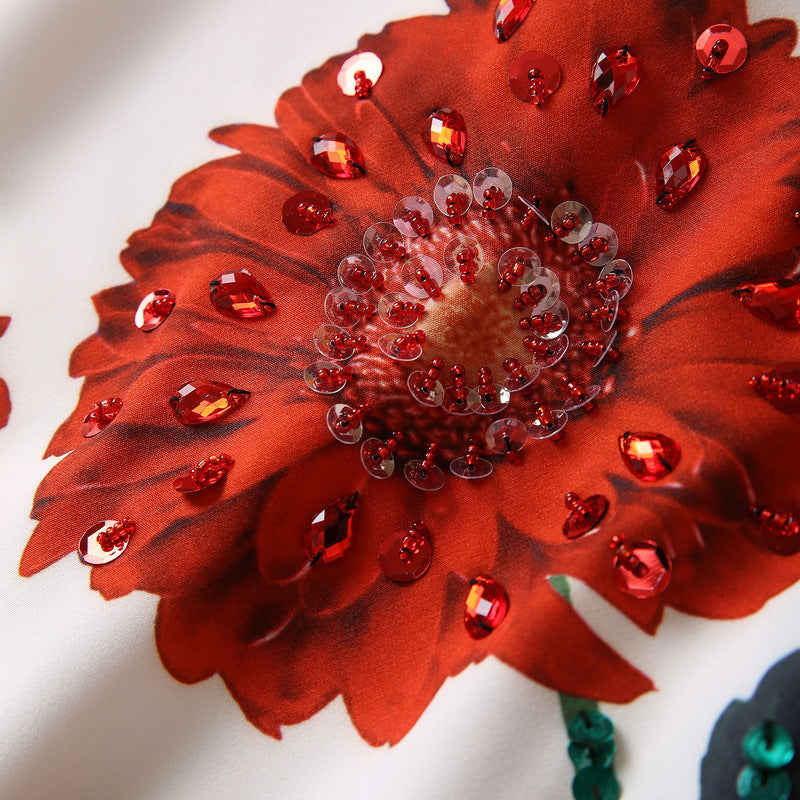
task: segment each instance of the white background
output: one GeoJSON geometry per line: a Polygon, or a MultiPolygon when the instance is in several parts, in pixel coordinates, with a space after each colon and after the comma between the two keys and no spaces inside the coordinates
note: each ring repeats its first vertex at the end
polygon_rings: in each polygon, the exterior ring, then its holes
{"type": "MultiPolygon", "coordinates": [[[[8,800],[152,800],[213,798],[482,800],[567,799],[572,773],[555,695],[491,659],[448,682],[413,731],[396,748],[372,749],[359,739],[338,699],[309,723],[287,729],[280,743],[250,727],[218,678],[189,688],[172,680],[158,661],[151,628],[157,599],[140,593],[108,604],[88,589],[88,570],[70,557],[28,580],[16,575],[19,556],[34,524],[27,518],[35,487],[50,466],[39,459],[57,423],[73,409],[80,386],[65,373],[72,347],[97,327],[89,295],[127,279],[116,258],[129,233],[148,224],[177,176],[223,151],[204,137],[209,128],[234,121],[273,123],[272,108],[279,94],[330,55],[354,48],[359,33],[378,30],[391,19],[446,10],[443,0],[225,0],[0,0],[0,312],[14,318],[0,345],[0,373],[11,386],[13,409],[10,425],[0,435],[0,796],[8,800]]],[[[774,600],[757,617],[733,623],[710,622],[669,613],[656,639],[649,639],[582,586],[576,586],[575,603],[590,625],[654,679],[660,691],[610,711],[619,729],[618,773],[627,798],[688,800],[697,796],[699,765],[714,721],[733,696],[747,697],[768,665],[800,644],[792,610],[800,600],[800,585],[774,600]]],[[[800,16],[798,0],[761,0],[751,3],[751,17],[800,16]]]]}

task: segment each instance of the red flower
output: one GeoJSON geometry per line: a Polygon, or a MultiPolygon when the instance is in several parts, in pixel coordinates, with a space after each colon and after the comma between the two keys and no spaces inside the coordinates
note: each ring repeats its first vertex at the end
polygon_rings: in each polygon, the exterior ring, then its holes
{"type": "MultiPolygon", "coordinates": [[[[401,21],[359,43],[382,57],[386,69],[368,101],[341,95],[335,77],[343,56],[332,59],[279,100],[277,129],[243,124],[217,129],[212,138],[241,152],[203,166],[179,179],[150,228],[133,235],[121,261],[135,281],[95,297],[101,328],[74,351],[71,374],[86,377],[78,408],[56,433],[48,455],[68,454],[42,482],[32,511],[39,524],[22,557],[21,574],[31,575],[73,551],[80,534],[99,519],[132,517],[139,526],[122,558],[92,571],[92,586],[110,600],[138,588],[161,595],[155,637],[169,673],[188,683],[220,674],[252,723],[271,735],[314,714],[340,693],[361,736],[371,743],[396,742],[410,729],[445,679],[491,653],[535,680],[564,692],[624,703],[653,687],[650,680],[606,645],[551,586],[547,576],[565,574],[583,580],[650,634],[656,631],[665,605],[709,618],[736,618],[753,612],[800,576],[800,560],[772,555],[757,543],[746,512],[752,500],[781,505],[797,496],[800,425],[751,392],[746,380],[779,362],[792,333],[762,324],[737,306],[728,292],[739,283],[782,277],[794,267],[799,236],[790,219],[798,200],[798,99],[794,25],[781,19],[748,25],[744,0],[603,5],[589,16],[566,14],[558,4],[540,4],[506,45],[493,40],[493,9],[484,3],[452,0],[450,15],[401,21]],[[615,228],[636,274],[623,362],[604,371],[604,392],[596,418],[578,418],[560,443],[543,443],[517,467],[499,463],[491,479],[475,483],[450,479],[442,491],[424,496],[399,477],[375,482],[360,467],[358,448],[335,444],[322,421],[330,402],[305,390],[299,374],[315,357],[311,340],[340,257],[359,250],[362,231],[408,193],[429,194],[436,176],[453,170],[430,156],[418,135],[429,109],[447,106],[462,113],[468,129],[465,175],[492,164],[510,172],[523,192],[580,199],[615,228]],[[608,547],[610,533],[657,540],[675,559],[671,586],[656,598],[636,600],[615,588],[608,547]],[[358,489],[361,494],[356,537],[345,557],[306,569],[302,534],[319,510],[358,489]],[[666,146],[695,138],[710,160],[709,174],[679,209],[668,213],[654,204],[654,168],[666,146]],[[377,547],[387,533],[405,528],[423,518],[434,536],[434,561],[425,577],[404,587],[386,581],[376,566],[377,547]],[[250,390],[251,398],[230,417],[205,426],[183,427],[166,401],[182,383],[200,376],[250,390]],[[591,108],[585,78],[600,49],[629,45],[644,67],[641,86],[602,117],[591,108]],[[627,430],[656,430],[679,442],[683,458],[668,480],[648,485],[633,480],[618,457],[617,436],[627,430]],[[750,59],[738,73],[704,84],[692,49],[697,32],[723,18],[743,30],[750,45],[750,59]],[[231,320],[209,305],[208,280],[244,268],[266,285],[278,311],[262,320],[231,320]],[[520,103],[508,89],[507,69],[515,57],[535,46],[561,62],[564,83],[540,110],[520,103]],[[512,610],[497,631],[479,642],[466,635],[462,621],[468,581],[489,572],[507,588],[512,610]],[[342,130],[364,153],[367,176],[344,182],[322,177],[307,162],[312,136],[342,130]],[[337,224],[305,240],[287,233],[280,223],[283,201],[304,187],[331,197],[337,224]],[[612,506],[600,534],[566,542],[561,533],[566,491],[606,494],[612,506]],[[210,453],[231,453],[237,462],[223,483],[184,498],[170,488],[175,476],[210,453]],[[178,303],[166,323],[145,335],[131,324],[141,296],[168,287],[178,303]],[[93,403],[112,396],[125,399],[120,415],[100,436],[82,440],[79,423],[93,403]]],[[[414,454],[435,434],[451,448],[464,448],[464,430],[443,415],[422,415],[407,396],[397,400],[375,357],[362,358],[350,400],[373,400],[381,410],[380,436],[402,425],[414,454]]],[[[479,364],[494,316],[450,302],[434,315],[441,348],[479,364]]],[[[524,240],[509,210],[494,224],[518,243],[524,240]]],[[[552,258],[574,298],[575,276],[556,249],[552,258]]]]}
{"type": "MultiPolygon", "coordinates": [[[[0,429],[7,425],[11,408],[11,404],[7,385],[3,379],[0,379],[0,429]]],[[[4,334],[7,329],[11,319],[5,315],[0,318],[0,337],[4,334]]]]}

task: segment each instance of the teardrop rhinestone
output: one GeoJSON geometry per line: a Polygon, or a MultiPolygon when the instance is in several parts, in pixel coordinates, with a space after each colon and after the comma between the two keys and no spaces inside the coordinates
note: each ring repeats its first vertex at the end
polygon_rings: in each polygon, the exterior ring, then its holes
{"type": "Polygon", "coordinates": [[[673,471],[680,461],[681,451],[679,445],[671,438],[663,434],[646,432],[627,432],[619,437],[619,447],[623,461],[633,475],[644,482],[652,482],[662,479],[673,471]]]}
{"type": "Polygon", "coordinates": [[[276,307],[265,287],[245,269],[222,274],[218,278],[211,282],[210,297],[212,303],[217,310],[228,316],[239,319],[248,319],[264,317],[273,314],[276,307]]]}
{"type": "Polygon", "coordinates": [[[361,152],[356,144],[348,137],[341,133],[329,132],[316,137],[312,140],[311,153],[311,163],[319,172],[330,177],[340,179],[350,179],[359,177],[365,174],[364,160],[361,152]]]}
{"type": "Polygon", "coordinates": [[[105,429],[116,417],[120,411],[123,405],[123,401],[119,398],[112,398],[97,402],[90,412],[84,419],[82,423],[81,432],[82,436],[89,438],[97,435],[105,429]]]}
{"type": "Polygon", "coordinates": [[[591,97],[593,105],[600,114],[604,115],[611,106],[615,105],[618,101],[632,93],[638,85],[641,77],[641,71],[638,59],[633,55],[627,47],[623,46],[614,53],[601,52],[596,61],[592,70],[591,87],[591,97]]]}
{"type": "Polygon", "coordinates": [[[534,0],[499,0],[495,11],[494,24],[494,31],[497,41],[501,43],[505,42],[519,29],[533,7],[534,0]]]}
{"type": "Polygon", "coordinates": [[[422,137],[429,151],[437,158],[453,166],[458,166],[463,162],[467,139],[466,126],[462,115],[457,111],[447,108],[441,108],[431,112],[422,127],[422,137]]]}
{"type": "Polygon", "coordinates": [[[561,72],[559,64],[552,56],[540,51],[530,51],[519,56],[511,65],[509,72],[509,80],[511,91],[521,100],[539,106],[559,87],[561,79],[561,72]]]}
{"type": "Polygon", "coordinates": [[[306,554],[313,563],[321,562],[329,563],[341,557],[351,547],[355,526],[355,514],[358,503],[358,492],[351,495],[339,498],[324,509],[315,517],[304,535],[304,545],[306,554]]]}
{"type": "Polygon", "coordinates": [[[331,213],[331,202],[326,196],[313,190],[301,190],[286,200],[282,208],[282,220],[286,229],[293,234],[304,236],[308,236],[333,224],[334,220],[331,213]]]}
{"type": "Polygon", "coordinates": [[[470,589],[465,604],[465,626],[470,636],[475,639],[484,639],[499,626],[507,614],[509,607],[509,598],[504,588],[494,579],[488,576],[477,576],[470,584],[470,589]]]}
{"type": "Polygon", "coordinates": [[[175,298],[172,292],[166,289],[158,289],[146,295],[139,304],[134,316],[134,322],[137,328],[145,332],[153,331],[163,323],[175,307],[175,298]]]}
{"type": "Polygon", "coordinates": [[[800,363],[794,362],[787,362],[779,365],[765,373],[751,378],[750,383],[754,390],[781,411],[788,413],[800,410],[800,363]]]}
{"type": "Polygon", "coordinates": [[[213,486],[225,477],[234,463],[233,459],[230,455],[224,453],[201,460],[198,464],[174,479],[173,484],[175,491],[182,493],[193,493],[213,486]]]}
{"type": "Polygon", "coordinates": [[[89,528],[80,539],[77,550],[80,560],[89,565],[96,566],[107,564],[117,559],[126,549],[132,535],[136,529],[136,525],[129,519],[125,518],[121,520],[105,520],[89,528]]]}
{"type": "Polygon", "coordinates": [[[707,161],[705,154],[692,141],[688,141],[684,146],[672,145],[661,156],[656,177],[656,203],[667,210],[671,210],[683,200],[696,186],[706,171],[707,161]]]}
{"type": "Polygon", "coordinates": [[[176,415],[181,422],[187,425],[202,424],[216,420],[228,414],[248,399],[250,393],[245,390],[236,389],[225,383],[213,381],[193,381],[183,385],[169,401],[176,415]]]}
{"type": "Polygon", "coordinates": [[[763,321],[785,329],[795,330],[800,329],[800,278],[785,278],[774,281],[758,284],[746,284],[734,290],[733,294],[754,316],[763,321]]]}

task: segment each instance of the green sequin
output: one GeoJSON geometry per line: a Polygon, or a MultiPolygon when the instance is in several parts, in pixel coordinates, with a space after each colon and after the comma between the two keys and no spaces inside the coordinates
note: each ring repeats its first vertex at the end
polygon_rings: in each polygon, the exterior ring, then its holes
{"type": "Polygon", "coordinates": [[[743,738],[742,745],[745,758],[757,767],[770,770],[780,769],[791,762],[795,754],[793,739],[785,728],[773,722],[768,720],[750,729],[743,738]]]}
{"type": "Polygon", "coordinates": [[[614,726],[610,719],[598,711],[585,711],[577,714],[570,720],[567,726],[567,732],[570,739],[581,745],[594,745],[608,742],[613,738],[614,726]]]}
{"type": "Polygon", "coordinates": [[[763,771],[751,765],[746,765],[739,773],[736,783],[736,790],[738,797],[742,800],[788,800],[791,790],[791,781],[787,772],[783,770],[773,771],[763,771]]]}
{"type": "Polygon", "coordinates": [[[578,771],[573,779],[572,788],[573,797],[577,800],[617,800],[620,796],[620,787],[615,777],[611,771],[597,766],[590,766],[578,771]]]}
{"type": "Polygon", "coordinates": [[[606,742],[593,745],[582,745],[572,741],[568,746],[568,754],[576,769],[581,769],[590,766],[596,766],[606,768],[611,767],[617,748],[615,742],[613,740],[606,742]]]}

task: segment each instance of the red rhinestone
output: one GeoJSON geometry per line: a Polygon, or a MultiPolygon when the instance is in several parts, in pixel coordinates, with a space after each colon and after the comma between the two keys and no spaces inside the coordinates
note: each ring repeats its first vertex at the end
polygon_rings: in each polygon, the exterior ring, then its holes
{"type": "Polygon", "coordinates": [[[175,305],[175,298],[171,291],[164,289],[158,289],[145,296],[140,303],[134,315],[134,322],[137,328],[145,332],[149,332],[160,326],[173,310],[175,305]]]}
{"type": "Polygon", "coordinates": [[[228,316],[241,319],[263,317],[274,313],[276,307],[264,286],[246,270],[240,270],[222,274],[216,280],[212,281],[210,295],[212,303],[217,310],[228,316]]]}
{"type": "Polygon", "coordinates": [[[512,92],[521,100],[538,106],[560,86],[561,74],[558,62],[552,57],[542,51],[533,51],[522,54],[511,65],[509,73],[509,81],[512,92]]]}
{"type": "Polygon", "coordinates": [[[333,178],[344,179],[355,178],[365,174],[364,159],[357,145],[348,137],[341,133],[329,132],[314,138],[312,142],[311,153],[311,162],[314,167],[323,174],[333,178]]]}
{"type": "Polygon", "coordinates": [[[467,631],[472,638],[477,639],[485,638],[499,626],[507,614],[509,607],[509,598],[503,587],[493,578],[486,576],[478,576],[471,583],[465,606],[465,615],[464,620],[467,631]]]}
{"type": "Polygon", "coordinates": [[[378,560],[379,565],[385,576],[394,581],[402,583],[408,582],[422,577],[428,569],[432,560],[432,546],[429,537],[414,530],[406,530],[389,534],[383,541],[379,549],[378,560]]]}
{"type": "Polygon", "coordinates": [[[683,146],[673,145],[664,152],[659,161],[659,166],[656,178],[656,203],[666,209],[671,210],[689,194],[696,186],[707,169],[707,160],[704,153],[690,141],[683,146]]]}
{"type": "Polygon", "coordinates": [[[675,469],[680,460],[681,452],[680,448],[674,440],[664,434],[645,432],[627,432],[619,437],[619,446],[623,461],[632,474],[639,479],[646,482],[653,482],[663,478],[675,469]]]}
{"type": "Polygon", "coordinates": [[[354,533],[355,513],[358,502],[358,492],[351,495],[340,498],[323,509],[312,521],[304,536],[304,545],[306,554],[314,564],[320,561],[327,564],[341,557],[351,545],[354,533]]]}
{"type": "Polygon", "coordinates": [[[81,429],[81,433],[84,437],[89,438],[95,436],[105,429],[116,417],[122,408],[123,402],[120,398],[111,398],[96,403],[91,412],[84,418],[81,429]]]}
{"type": "Polygon", "coordinates": [[[637,541],[629,545],[619,537],[612,537],[611,545],[616,554],[613,563],[615,578],[618,588],[625,593],[640,599],[652,597],[664,591],[670,583],[672,567],[671,560],[664,550],[655,542],[648,540],[637,541]]]}
{"type": "Polygon", "coordinates": [[[285,201],[282,210],[282,221],[288,231],[297,235],[305,236],[310,235],[328,226],[332,225],[334,221],[331,215],[331,202],[326,196],[313,190],[303,190],[298,192],[285,201]]]}
{"type": "Polygon", "coordinates": [[[181,493],[192,493],[212,486],[224,478],[234,463],[233,458],[229,455],[224,453],[217,456],[211,456],[202,460],[198,464],[174,479],[172,488],[181,493]]]}
{"type": "Polygon", "coordinates": [[[81,538],[78,545],[78,554],[82,562],[91,565],[101,565],[109,563],[117,559],[125,550],[136,527],[132,521],[126,518],[120,521],[114,520],[106,520],[93,526],[86,531],[81,538]]]}
{"type": "Polygon", "coordinates": [[[448,108],[441,108],[431,112],[422,127],[422,137],[429,151],[436,157],[453,166],[461,165],[465,153],[467,137],[465,122],[460,113],[448,108]]]}
{"type": "Polygon", "coordinates": [[[499,0],[495,11],[494,30],[498,42],[505,42],[517,31],[528,15],[532,8],[534,0],[499,0]]]}
{"type": "Polygon", "coordinates": [[[228,414],[240,405],[248,398],[250,393],[244,390],[235,389],[227,384],[213,381],[192,381],[182,386],[170,401],[176,415],[181,422],[187,425],[194,425],[214,421],[228,414]]]}
{"type": "Polygon", "coordinates": [[[769,371],[761,375],[753,377],[750,382],[751,386],[775,407],[784,412],[792,412],[800,410],[800,363],[792,362],[781,364],[769,371]]]}
{"type": "Polygon", "coordinates": [[[800,278],[785,278],[774,281],[758,284],[748,284],[734,290],[733,295],[753,314],[759,319],[785,329],[800,330],[800,278]]]}
{"type": "Polygon", "coordinates": [[[625,46],[611,54],[602,51],[596,61],[593,68],[591,82],[591,96],[593,104],[600,114],[604,115],[610,107],[633,92],[639,84],[641,73],[639,61],[625,46]]]}

